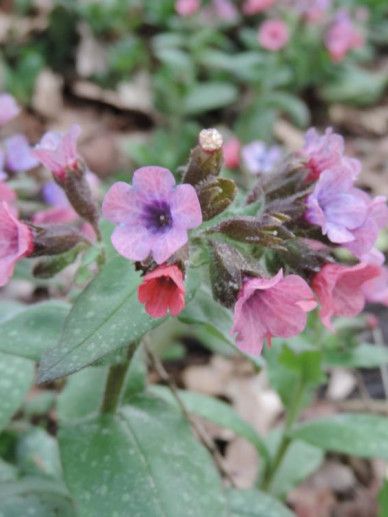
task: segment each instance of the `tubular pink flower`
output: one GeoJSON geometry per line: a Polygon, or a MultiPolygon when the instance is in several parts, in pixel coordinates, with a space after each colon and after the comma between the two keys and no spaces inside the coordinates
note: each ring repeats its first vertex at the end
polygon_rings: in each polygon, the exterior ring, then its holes
{"type": "Polygon", "coordinates": [[[226,141],[223,147],[223,153],[224,163],[227,168],[231,169],[235,169],[239,167],[240,163],[240,158],[241,144],[238,138],[233,137],[226,141]]]}
{"type": "Polygon", "coordinates": [[[232,335],[236,335],[237,346],[245,352],[252,355],[257,355],[261,353],[265,338],[270,346],[272,337],[290,337],[299,334],[305,327],[307,318],[306,313],[314,309],[317,305],[312,291],[304,280],[295,274],[284,277],[281,269],[274,278],[249,278],[243,285],[234,309],[234,324],[231,330],[232,335]]]}
{"type": "MultiPolygon", "coordinates": [[[[368,204],[362,191],[353,187],[353,177],[345,170],[341,168],[327,169],[321,174],[315,186],[313,193],[307,197],[307,202],[306,219],[311,223],[320,226],[324,235],[327,235],[330,241],[338,244],[349,243],[356,240],[355,231],[363,226],[367,217],[368,211],[368,204]]],[[[364,253],[368,251],[364,249],[364,253]]]]}
{"type": "Polygon", "coordinates": [[[194,15],[200,8],[201,4],[200,5],[200,0],[177,0],[175,4],[175,8],[177,13],[181,16],[183,17],[190,16],[194,15]]]}
{"type": "Polygon", "coordinates": [[[133,176],[132,186],[122,182],[115,183],[106,194],[103,203],[102,211],[105,218],[118,225],[112,235],[112,242],[117,251],[126,258],[136,261],[143,261],[151,254],[156,263],[161,264],[167,260],[188,241],[187,231],[200,225],[202,221],[202,216],[199,201],[195,190],[189,183],[176,186],[174,177],[169,170],[155,166],[148,166],[138,169],[133,176]]]}
{"type": "Polygon", "coordinates": [[[182,271],[175,265],[161,265],[151,272],[145,275],[142,283],[138,289],[138,296],[140,303],[144,304],[146,312],[153,318],[165,317],[169,312],[172,316],[176,316],[185,308],[185,289],[182,271]]]}
{"type": "Polygon", "coordinates": [[[12,276],[16,262],[23,257],[32,253],[33,248],[32,235],[28,226],[18,220],[14,215],[6,203],[3,200],[0,204],[0,286],[4,286],[12,276]]]}
{"type": "Polygon", "coordinates": [[[20,112],[20,108],[16,102],[13,96],[3,92],[0,96],[0,127],[3,126],[18,115],[20,112]]]}
{"type": "Polygon", "coordinates": [[[239,18],[239,12],[237,8],[234,4],[232,0],[213,0],[212,5],[214,11],[217,18],[223,21],[228,22],[233,22],[239,18]]]}
{"type": "Polygon", "coordinates": [[[317,296],[321,306],[320,313],[320,318],[322,322],[328,329],[333,330],[333,326],[331,320],[332,316],[343,316],[350,317],[355,316],[363,310],[365,303],[365,294],[363,290],[365,283],[378,276],[380,272],[380,266],[364,263],[360,263],[351,267],[338,264],[328,264],[324,265],[320,272],[315,275],[312,282],[312,286],[317,296]]]}
{"type": "Polygon", "coordinates": [[[359,160],[349,158],[344,155],[344,141],[342,136],[333,132],[333,128],[327,128],[324,134],[320,135],[318,131],[314,128],[310,128],[305,135],[305,143],[299,154],[306,161],[306,165],[310,172],[306,181],[313,181],[318,179],[321,173],[325,170],[340,166],[346,169],[352,174],[354,178],[358,175],[361,170],[361,165],[359,160]]]}
{"type": "Polygon", "coordinates": [[[243,5],[243,13],[247,15],[253,15],[258,14],[267,10],[270,8],[274,5],[276,0],[246,0],[244,4],[243,5]]]}
{"type": "Polygon", "coordinates": [[[279,19],[275,19],[271,20],[267,20],[260,26],[258,36],[258,40],[261,46],[267,50],[273,51],[277,51],[283,48],[287,45],[290,36],[289,31],[287,24],[283,21],[279,19]]]}
{"type": "Polygon", "coordinates": [[[67,133],[63,134],[59,132],[53,131],[47,132],[43,137],[38,145],[34,149],[34,154],[43,165],[52,172],[56,180],[60,182],[64,181],[68,171],[75,170],[79,159],[76,144],[81,130],[79,126],[75,124],[70,127],[67,133]]]}
{"type": "Polygon", "coordinates": [[[337,14],[328,31],[325,38],[325,45],[329,52],[332,61],[339,62],[343,60],[350,50],[359,48],[364,45],[364,37],[360,31],[353,23],[346,11],[339,11],[337,14]]]}
{"type": "Polygon", "coordinates": [[[5,140],[6,156],[6,160],[7,166],[10,171],[17,172],[27,171],[39,165],[39,161],[34,155],[33,150],[24,134],[15,134],[5,140]]]}

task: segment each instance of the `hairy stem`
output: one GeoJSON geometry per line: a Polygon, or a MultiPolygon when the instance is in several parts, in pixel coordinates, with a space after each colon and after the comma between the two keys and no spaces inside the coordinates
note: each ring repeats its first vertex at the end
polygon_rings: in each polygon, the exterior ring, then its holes
{"type": "Polygon", "coordinates": [[[295,388],[294,395],[290,405],[287,411],[286,423],[279,444],[269,467],[264,473],[261,483],[261,488],[267,490],[271,484],[273,479],[282,463],[292,441],[288,434],[299,415],[303,398],[305,393],[305,384],[301,378],[295,388]]]}
{"type": "Polygon", "coordinates": [[[104,414],[110,413],[111,414],[115,413],[119,405],[127,372],[134,354],[137,348],[137,343],[131,343],[128,347],[127,355],[125,361],[119,364],[115,364],[110,366],[103,396],[100,412],[104,414]]]}

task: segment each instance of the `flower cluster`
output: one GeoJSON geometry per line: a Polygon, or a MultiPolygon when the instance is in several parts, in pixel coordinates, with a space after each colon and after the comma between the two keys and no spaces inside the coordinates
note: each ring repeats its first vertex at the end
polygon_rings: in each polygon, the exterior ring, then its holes
{"type": "Polygon", "coordinates": [[[231,0],[211,0],[210,5],[199,0],[176,0],[175,9],[179,16],[184,17],[202,16],[204,18],[212,18],[220,21],[233,22],[239,20],[241,15],[249,17],[266,15],[267,17],[259,26],[257,34],[257,41],[262,48],[271,52],[277,52],[287,47],[293,36],[289,19],[289,11],[293,12],[294,16],[302,23],[314,26],[319,33],[320,41],[325,48],[331,60],[335,63],[342,61],[350,51],[363,47],[365,42],[363,33],[358,23],[353,20],[348,11],[343,9],[335,10],[333,0],[246,0],[242,3],[241,12],[231,0]]]}
{"type": "MultiPolygon", "coordinates": [[[[133,173],[131,184],[120,181],[113,184],[104,196],[101,215],[115,226],[111,238],[113,246],[120,255],[134,262],[143,275],[137,297],[147,313],[154,318],[179,315],[185,306],[185,277],[192,264],[192,252],[203,258],[214,299],[234,311],[232,333],[242,351],[251,354],[261,353],[265,340],[270,347],[272,338],[296,336],[305,329],[308,313],[318,307],[322,324],[333,331],[333,318],[339,316],[355,316],[363,310],[366,301],[388,304],[388,271],[384,265],[384,255],[375,247],[379,232],[388,225],[388,209],[384,196],[371,197],[355,185],[361,169],[360,161],[346,155],[343,138],[329,128],[322,134],[312,128],[306,133],[304,146],[294,155],[286,156],[278,146],[269,147],[257,140],[243,147],[237,138],[230,138],[224,145],[222,135],[215,129],[202,130],[179,182],[170,170],[157,166],[144,166],[133,173]],[[223,158],[230,173],[240,167],[246,171],[243,196],[238,196],[235,181],[221,176],[223,158]],[[349,259],[344,262],[338,261],[338,248],[346,249],[349,259]]],[[[17,261],[25,257],[62,254],[88,246],[96,239],[101,240],[98,209],[95,200],[98,181],[84,163],[77,149],[80,128],[74,124],[66,133],[47,132],[33,150],[19,135],[4,144],[8,154],[13,146],[23,150],[18,157],[25,171],[38,160],[51,171],[54,181],[46,182],[41,189],[44,200],[51,208],[37,211],[26,220],[19,219],[16,194],[3,179],[0,184],[0,287],[9,281],[17,261]]],[[[7,120],[18,111],[6,96],[7,120]]],[[[16,169],[6,165],[5,178],[16,169]]],[[[44,266],[37,268],[46,275],[50,269],[44,266]]]]}

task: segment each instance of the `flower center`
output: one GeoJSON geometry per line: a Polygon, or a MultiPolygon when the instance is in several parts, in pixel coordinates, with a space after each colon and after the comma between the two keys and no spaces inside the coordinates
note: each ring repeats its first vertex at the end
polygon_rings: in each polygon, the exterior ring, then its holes
{"type": "Polygon", "coordinates": [[[171,212],[170,208],[167,202],[158,200],[153,200],[150,204],[146,206],[143,214],[144,222],[147,229],[153,233],[163,233],[171,228],[173,223],[171,212]]]}

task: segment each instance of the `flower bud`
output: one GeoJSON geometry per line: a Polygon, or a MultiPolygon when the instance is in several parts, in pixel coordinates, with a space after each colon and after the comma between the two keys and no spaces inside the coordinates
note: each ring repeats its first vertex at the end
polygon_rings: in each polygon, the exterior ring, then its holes
{"type": "Polygon", "coordinates": [[[201,184],[197,186],[197,192],[200,203],[203,216],[203,220],[208,220],[223,212],[234,200],[236,193],[236,186],[233,180],[222,178],[211,177],[201,184]]]}
{"type": "Polygon", "coordinates": [[[183,178],[183,183],[189,183],[195,186],[197,185],[210,176],[217,176],[220,172],[223,160],[222,145],[223,143],[221,134],[216,129],[208,129],[206,130],[202,130],[199,136],[199,145],[192,150],[187,168],[183,178]]]}
{"type": "Polygon", "coordinates": [[[210,263],[210,276],[213,295],[215,299],[225,306],[229,308],[233,307],[235,303],[243,282],[244,277],[248,275],[258,275],[262,272],[250,265],[245,257],[238,251],[230,245],[213,241],[211,244],[211,251],[212,259],[210,263]]]}
{"type": "Polygon", "coordinates": [[[284,238],[279,236],[279,224],[274,224],[274,220],[270,222],[273,224],[266,224],[267,220],[251,216],[238,216],[223,221],[211,229],[212,232],[219,232],[237,241],[266,246],[277,246],[283,244],[284,238]]]}
{"type": "Polygon", "coordinates": [[[34,266],[33,271],[33,275],[38,278],[45,279],[51,278],[73,263],[77,258],[78,254],[85,249],[86,245],[81,242],[68,251],[57,256],[48,258],[41,260],[34,266]]]}
{"type": "Polygon", "coordinates": [[[37,226],[32,224],[28,224],[32,234],[33,246],[33,250],[30,257],[34,257],[56,255],[67,252],[75,246],[81,243],[86,243],[88,242],[80,232],[78,229],[73,226],[62,224],[58,224],[47,226],[37,226]]]}

